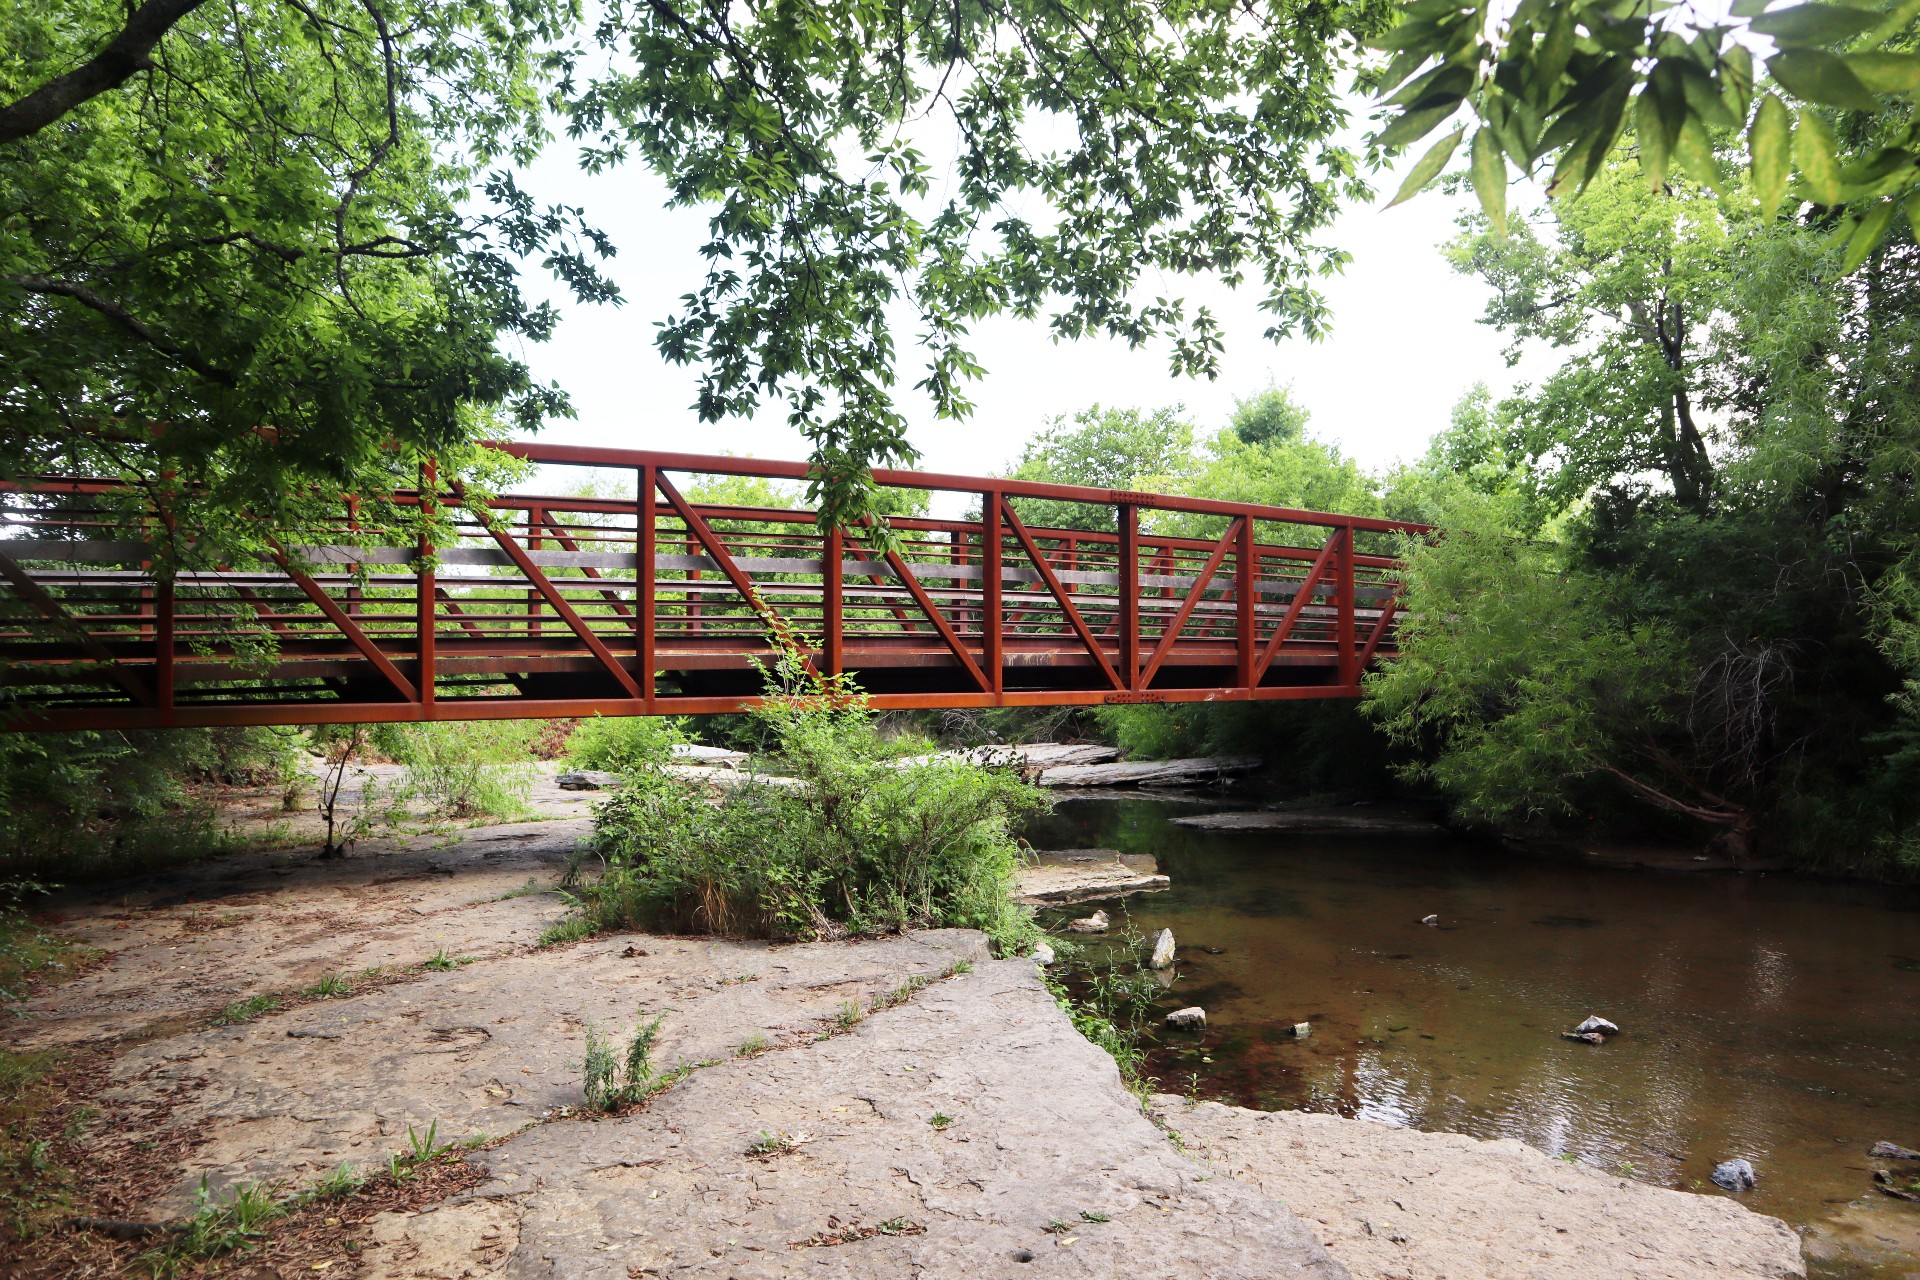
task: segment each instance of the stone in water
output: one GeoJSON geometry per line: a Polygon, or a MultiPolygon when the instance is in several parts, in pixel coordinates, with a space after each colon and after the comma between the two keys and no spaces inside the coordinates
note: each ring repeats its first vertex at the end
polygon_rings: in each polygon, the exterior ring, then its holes
{"type": "Polygon", "coordinates": [[[1432,927],[1436,927],[1439,922],[1439,916],[1435,913],[1422,918],[1420,923],[1432,927]]]}
{"type": "Polygon", "coordinates": [[[1611,1036],[1619,1033],[1620,1029],[1617,1025],[1606,1019],[1590,1015],[1574,1029],[1575,1034],[1597,1033],[1603,1036],[1611,1036]]]}
{"type": "Polygon", "coordinates": [[[1163,928],[1154,939],[1150,964],[1153,969],[1166,969],[1174,963],[1175,939],[1171,929],[1163,928]]]}
{"type": "Polygon", "coordinates": [[[1308,1038],[1311,1033],[1311,1028],[1310,1023],[1305,1022],[1301,1022],[1294,1025],[1293,1030],[1295,1037],[1301,1039],[1308,1038]]]}
{"type": "Polygon", "coordinates": [[[1711,1175],[1712,1182],[1724,1189],[1733,1192],[1750,1190],[1756,1185],[1756,1174],[1750,1162],[1742,1157],[1725,1161],[1716,1166],[1711,1175]]]}
{"type": "Polygon", "coordinates": [[[1573,1041],[1596,1045],[1603,1044],[1606,1037],[1597,1031],[1572,1031],[1561,1033],[1563,1038],[1573,1041]]]}
{"type": "Polygon", "coordinates": [[[1172,1029],[1201,1029],[1206,1025],[1206,1014],[1203,1008],[1195,1006],[1177,1010],[1166,1015],[1165,1025],[1172,1029]]]}
{"type": "Polygon", "coordinates": [[[1107,913],[1103,911],[1096,911],[1093,915],[1069,921],[1068,928],[1073,931],[1084,933],[1102,933],[1108,930],[1110,922],[1107,913]]]}
{"type": "Polygon", "coordinates": [[[1920,1152],[1888,1141],[1882,1140],[1872,1145],[1867,1154],[1872,1157],[1888,1159],[1920,1160],[1920,1152]]]}

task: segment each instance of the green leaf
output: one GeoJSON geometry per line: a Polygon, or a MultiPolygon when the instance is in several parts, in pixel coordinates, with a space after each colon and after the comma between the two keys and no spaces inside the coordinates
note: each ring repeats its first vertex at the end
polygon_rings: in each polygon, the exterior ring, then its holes
{"type": "Polygon", "coordinates": [[[1883,200],[1874,205],[1868,212],[1860,217],[1848,242],[1842,263],[1842,274],[1851,273],[1861,265],[1883,239],[1894,217],[1899,212],[1900,204],[1891,200],[1883,200]]]}
{"type": "Polygon", "coordinates": [[[1920,191],[1907,200],[1905,209],[1916,240],[1920,240],[1920,191]]]}
{"type": "Polygon", "coordinates": [[[1809,3],[1764,13],[1750,21],[1750,30],[1772,37],[1781,47],[1833,44],[1871,29],[1877,24],[1880,15],[1874,12],[1845,6],[1809,3]]]}
{"type": "Polygon", "coordinates": [[[1454,113],[1458,106],[1458,100],[1451,103],[1404,113],[1389,124],[1374,140],[1382,147],[1398,147],[1417,141],[1454,113]]]}
{"type": "Polygon", "coordinates": [[[1768,93],[1763,96],[1749,132],[1749,144],[1754,184],[1762,216],[1770,220],[1777,212],[1785,191],[1791,165],[1792,129],[1789,111],[1776,95],[1768,93]]]}
{"type": "Polygon", "coordinates": [[[1844,60],[1848,68],[1870,92],[1882,94],[1910,94],[1920,90],[1920,54],[1909,53],[1867,52],[1847,55],[1844,60]]]}
{"type": "Polygon", "coordinates": [[[1668,126],[1663,118],[1659,96],[1649,87],[1637,97],[1635,105],[1635,128],[1639,146],[1639,161],[1651,189],[1657,192],[1664,188],[1670,145],[1668,126]]]}
{"type": "Polygon", "coordinates": [[[1457,147],[1467,127],[1463,124],[1434,144],[1412,168],[1393,199],[1384,208],[1391,208],[1411,198],[1431,183],[1440,173],[1457,147]]]}
{"type": "Polygon", "coordinates": [[[1835,206],[1842,203],[1842,183],[1835,139],[1830,126],[1816,114],[1802,110],[1794,133],[1792,150],[1802,178],[1814,200],[1824,205],[1835,206]]]}
{"type": "Polygon", "coordinates": [[[1496,239],[1504,240],[1507,233],[1507,191],[1506,170],[1500,144],[1492,130],[1482,126],[1475,134],[1471,149],[1470,175],[1473,187],[1484,211],[1492,224],[1496,239]]]}
{"type": "Polygon", "coordinates": [[[1774,78],[1791,93],[1805,101],[1856,110],[1875,111],[1879,109],[1879,101],[1862,83],[1841,57],[1827,51],[1815,49],[1796,49],[1779,54],[1769,60],[1767,66],[1774,78]]]}
{"type": "Polygon", "coordinates": [[[1673,158],[1687,175],[1716,192],[1720,192],[1724,185],[1724,177],[1705,123],[1698,116],[1688,116],[1684,121],[1673,148],[1673,158]]]}

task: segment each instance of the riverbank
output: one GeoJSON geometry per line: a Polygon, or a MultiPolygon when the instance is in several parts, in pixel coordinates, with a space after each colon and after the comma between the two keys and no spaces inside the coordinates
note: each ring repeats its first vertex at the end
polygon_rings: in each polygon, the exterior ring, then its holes
{"type": "MultiPolygon", "coordinates": [[[[626,934],[543,948],[538,940],[566,911],[553,891],[585,821],[562,818],[369,843],[336,861],[277,853],[240,855],[58,900],[52,922],[100,953],[88,972],[36,995],[4,1031],[9,1050],[55,1057],[28,1125],[49,1168],[67,1170],[67,1200],[41,1214],[46,1233],[15,1252],[11,1273],[42,1277],[113,1273],[180,1238],[165,1228],[97,1226],[181,1221],[203,1183],[218,1201],[249,1187],[332,1190],[257,1228],[251,1274],[389,1276],[602,1275],[1009,1274],[1250,1276],[1434,1276],[1417,1248],[1384,1270],[1334,1223],[1300,1216],[1295,1200],[1206,1157],[1165,1110],[1155,1128],[1105,1055],[1077,1035],[1026,959],[989,960],[980,935],[952,930],[861,942],[785,946],[626,934]],[[618,1044],[650,1017],[663,1016],[650,1061],[671,1086],[608,1116],[586,1108],[581,1067],[592,1028],[618,1044]],[[334,1175],[344,1161],[358,1168],[358,1186],[334,1175]]],[[[1716,1275],[1800,1275],[1779,1223],[1705,1197],[1670,1194],[1660,1206],[1602,1176],[1591,1190],[1608,1209],[1675,1243],[1722,1219],[1749,1259],[1716,1275]]],[[[1422,1231],[1528,1255],[1553,1251],[1549,1224],[1523,1214],[1423,1219],[1422,1231]]],[[[1612,1275],[1666,1277],[1657,1244],[1643,1263],[1623,1259],[1612,1275]]],[[[1524,1275],[1586,1276],[1569,1261],[1524,1275]]],[[[1341,1130],[1362,1147],[1390,1135],[1341,1130]]]]}

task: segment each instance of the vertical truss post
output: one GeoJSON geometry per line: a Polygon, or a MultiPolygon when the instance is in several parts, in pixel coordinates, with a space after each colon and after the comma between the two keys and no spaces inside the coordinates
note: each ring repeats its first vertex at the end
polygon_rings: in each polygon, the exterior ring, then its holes
{"type": "Polygon", "coordinates": [[[655,469],[650,463],[639,467],[636,506],[636,655],[643,704],[648,712],[652,712],[655,695],[656,593],[656,567],[657,531],[655,506],[657,493],[655,469]]]}
{"type": "Polygon", "coordinates": [[[828,676],[837,676],[843,673],[845,660],[844,613],[844,537],[842,527],[836,524],[823,536],[822,618],[825,669],[828,676]]]}
{"type": "Polygon", "coordinates": [[[1354,530],[1349,524],[1341,530],[1335,569],[1335,598],[1339,683],[1344,686],[1356,684],[1359,676],[1355,640],[1354,530]]]}
{"type": "Polygon", "coordinates": [[[168,718],[175,707],[175,583],[169,571],[156,585],[156,623],[155,627],[156,659],[155,700],[163,718],[168,718]]]}
{"type": "Polygon", "coordinates": [[[1118,509],[1119,607],[1118,620],[1122,673],[1129,691],[1139,691],[1140,649],[1139,525],[1137,507],[1131,503],[1121,503],[1118,509]]]}
{"type": "Polygon", "coordinates": [[[429,522],[434,511],[432,495],[437,486],[437,469],[432,459],[420,463],[418,485],[418,501],[420,520],[416,550],[418,566],[416,577],[416,630],[418,665],[415,683],[418,699],[424,707],[434,703],[436,655],[435,650],[436,576],[431,563],[435,548],[429,536],[429,522]]]}
{"type": "MultiPolygon", "coordinates": [[[[537,552],[543,549],[541,530],[546,513],[538,508],[530,506],[527,511],[528,545],[530,551],[537,552]]],[[[537,638],[541,633],[541,605],[539,592],[530,585],[527,591],[526,611],[529,617],[528,632],[530,638],[537,638]]]]}
{"type": "Polygon", "coordinates": [[[1242,688],[1253,689],[1256,679],[1256,573],[1253,523],[1250,516],[1241,516],[1238,521],[1237,544],[1235,555],[1236,645],[1237,684],[1242,688]]]}
{"type": "Polygon", "coordinates": [[[989,678],[992,692],[997,695],[1004,692],[1004,673],[1002,569],[1003,540],[1002,527],[1002,495],[998,489],[989,489],[982,492],[981,621],[982,643],[982,666],[989,678]]]}

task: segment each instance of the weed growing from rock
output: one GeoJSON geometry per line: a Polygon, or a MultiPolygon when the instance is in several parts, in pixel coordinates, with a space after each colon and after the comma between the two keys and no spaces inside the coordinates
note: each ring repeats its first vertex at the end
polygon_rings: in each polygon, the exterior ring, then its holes
{"type": "Polygon", "coordinates": [[[322,978],[319,982],[301,992],[304,996],[317,999],[331,998],[350,994],[352,987],[350,979],[345,974],[335,974],[322,978]]]}
{"type": "MultiPolygon", "coordinates": [[[[598,930],[594,920],[588,915],[575,915],[566,918],[544,929],[538,937],[537,945],[543,947],[572,943],[593,935],[598,930]]],[[[578,898],[573,901],[578,905],[578,898]]]]}
{"type": "Polygon", "coordinates": [[[843,1032],[851,1030],[863,1020],[866,1014],[858,1002],[849,999],[841,1001],[836,1012],[834,1021],[837,1029],[843,1032]]]}
{"type": "Polygon", "coordinates": [[[423,963],[424,968],[435,971],[449,971],[472,962],[472,957],[460,957],[450,956],[443,947],[423,963]]]}
{"type": "Polygon", "coordinates": [[[258,995],[245,1000],[232,1003],[224,1007],[214,1019],[215,1024],[224,1026],[244,1023],[258,1016],[279,1009],[280,1003],[277,997],[270,995],[258,995]]]}
{"type": "Polygon", "coordinates": [[[224,1201],[213,1195],[204,1176],[197,1191],[196,1213],[163,1243],[141,1255],[138,1262],[156,1277],[169,1277],[186,1265],[254,1247],[265,1235],[265,1224],[286,1214],[288,1207],[276,1198],[269,1187],[258,1184],[246,1184],[236,1187],[231,1198],[224,1201]]]}
{"type": "Polygon", "coordinates": [[[1083,1222],[1095,1224],[1110,1222],[1110,1216],[1103,1212],[1082,1210],[1079,1215],[1083,1222]]]}
{"type": "Polygon", "coordinates": [[[912,975],[895,988],[875,996],[872,1001],[871,1008],[873,1012],[880,1012],[904,1003],[919,991],[930,985],[933,979],[925,975],[912,975]]]}
{"type": "Polygon", "coordinates": [[[678,1069],[656,1080],[651,1053],[664,1018],[662,1014],[637,1027],[630,1038],[624,1056],[616,1055],[612,1043],[593,1026],[587,1027],[585,1056],[583,1067],[585,1100],[590,1110],[612,1112],[675,1083],[691,1071],[678,1069]]]}
{"type": "Polygon", "coordinates": [[[763,1034],[756,1032],[740,1043],[734,1050],[734,1056],[738,1058],[753,1058],[765,1053],[772,1047],[770,1040],[763,1034]]]}
{"type": "Polygon", "coordinates": [[[754,1142],[745,1150],[747,1155],[764,1159],[789,1154],[798,1149],[804,1137],[774,1131],[762,1130],[756,1136],[754,1142]]]}
{"type": "Polygon", "coordinates": [[[954,1124],[954,1118],[941,1112],[936,1112],[928,1121],[931,1127],[937,1131],[942,1131],[954,1124]]]}

